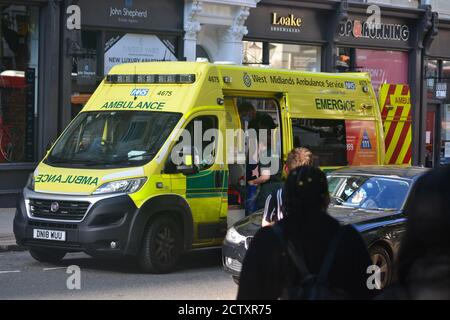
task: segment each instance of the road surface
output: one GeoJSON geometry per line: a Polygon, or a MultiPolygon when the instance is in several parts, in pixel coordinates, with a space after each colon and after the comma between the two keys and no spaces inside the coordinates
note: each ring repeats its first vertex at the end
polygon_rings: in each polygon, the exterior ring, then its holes
{"type": "Polygon", "coordinates": [[[210,249],[190,253],[185,256],[178,270],[170,274],[158,275],[140,273],[133,263],[125,261],[98,260],[81,253],[68,254],[60,264],[56,265],[36,262],[27,252],[6,252],[0,253],[0,299],[147,299],[168,299],[172,300],[183,299],[208,299],[217,300],[235,299],[237,291],[237,287],[229,276],[222,270],[221,263],[220,249],[210,249]],[[79,267],[80,273],[79,282],[76,273],[67,273],[67,268],[73,264],[79,267]],[[73,289],[68,289],[67,283],[73,289]]]}

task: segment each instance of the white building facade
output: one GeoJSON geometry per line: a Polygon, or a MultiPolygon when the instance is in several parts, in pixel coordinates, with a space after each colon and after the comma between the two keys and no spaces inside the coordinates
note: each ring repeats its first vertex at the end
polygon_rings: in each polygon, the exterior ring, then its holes
{"type": "Polygon", "coordinates": [[[208,58],[209,61],[226,61],[238,64],[242,64],[242,39],[248,32],[245,24],[246,20],[250,13],[250,9],[255,8],[260,0],[186,0],[184,11],[184,51],[186,60],[191,61],[195,61],[197,57],[201,57],[208,58]]]}

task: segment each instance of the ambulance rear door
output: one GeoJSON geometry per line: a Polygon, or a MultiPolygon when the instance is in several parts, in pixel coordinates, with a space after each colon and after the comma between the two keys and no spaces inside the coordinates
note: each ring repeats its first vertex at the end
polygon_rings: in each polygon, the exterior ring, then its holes
{"type": "Polygon", "coordinates": [[[382,84],[379,91],[379,102],[384,131],[386,156],[385,157],[385,164],[411,165],[412,141],[411,116],[410,90],[409,86],[404,84],[382,84]]]}

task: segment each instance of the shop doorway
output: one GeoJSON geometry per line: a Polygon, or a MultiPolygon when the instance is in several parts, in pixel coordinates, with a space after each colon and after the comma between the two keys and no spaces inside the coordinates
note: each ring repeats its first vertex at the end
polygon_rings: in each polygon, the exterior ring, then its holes
{"type": "Polygon", "coordinates": [[[440,161],[441,147],[441,132],[440,122],[441,124],[440,108],[439,104],[428,104],[427,109],[426,119],[425,142],[425,166],[431,168],[439,166],[440,161]]]}

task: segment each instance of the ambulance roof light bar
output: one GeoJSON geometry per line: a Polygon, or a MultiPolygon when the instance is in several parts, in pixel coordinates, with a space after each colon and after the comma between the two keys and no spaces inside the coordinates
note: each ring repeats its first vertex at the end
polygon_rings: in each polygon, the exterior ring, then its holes
{"type": "Polygon", "coordinates": [[[195,74],[115,74],[111,75],[106,75],[106,83],[117,84],[191,84],[195,82],[196,78],[195,74]]]}

